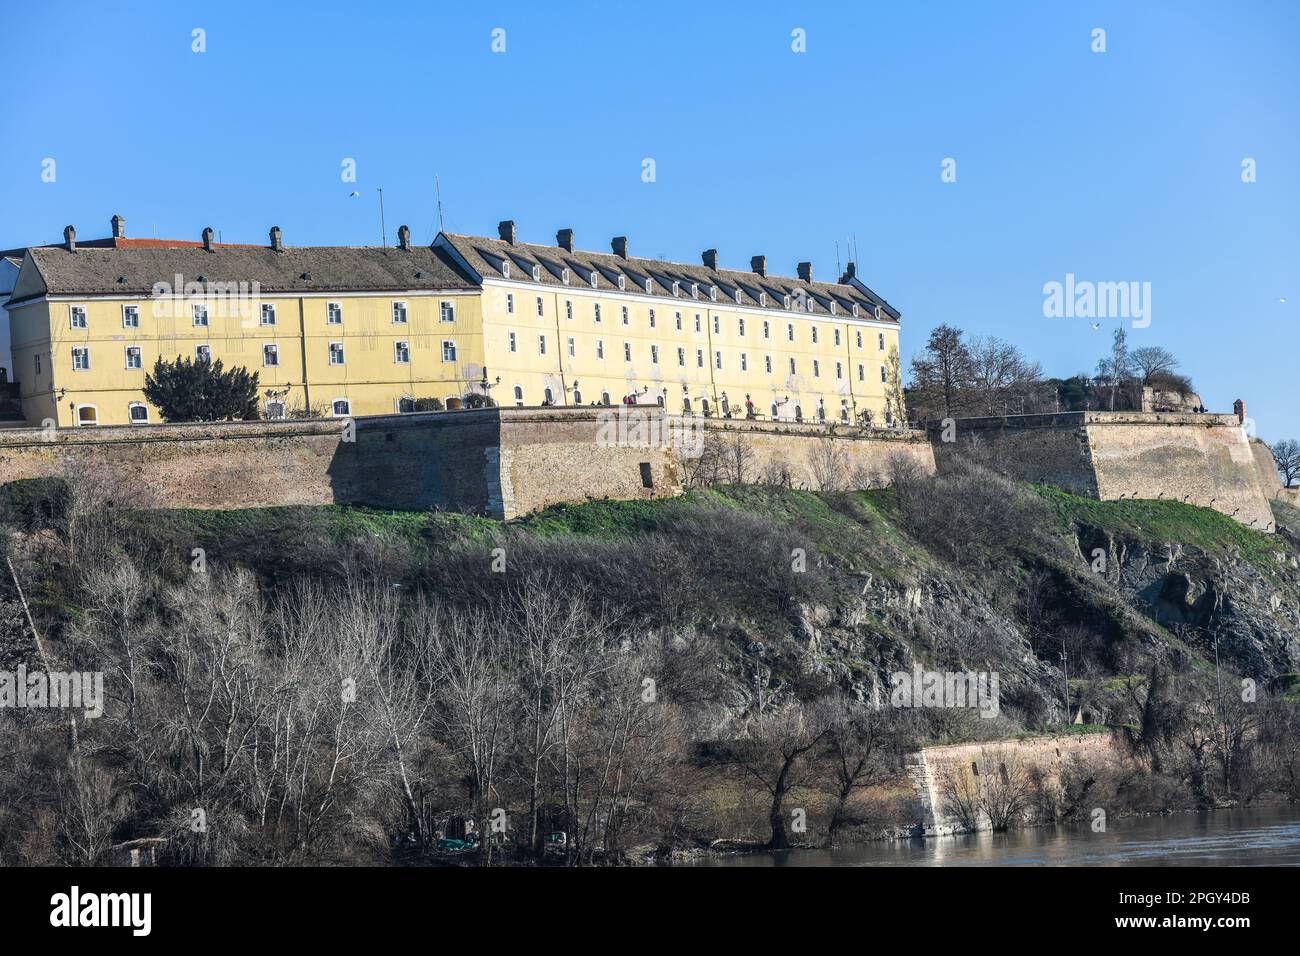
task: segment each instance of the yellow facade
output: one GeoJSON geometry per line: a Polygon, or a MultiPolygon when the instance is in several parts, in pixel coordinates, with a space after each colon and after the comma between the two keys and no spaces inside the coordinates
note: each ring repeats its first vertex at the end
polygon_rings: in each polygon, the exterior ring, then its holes
{"type": "Polygon", "coordinates": [[[162,418],[144,399],[143,385],[157,358],[198,357],[201,349],[227,367],[242,366],[259,374],[259,398],[265,415],[294,414],[307,409],[322,415],[367,415],[395,413],[418,399],[460,400],[481,379],[483,363],[482,323],[477,292],[417,292],[398,294],[226,297],[124,298],[44,298],[11,308],[11,339],[26,420],[35,426],[51,419],[56,425],[158,423],[162,418]],[[405,322],[395,321],[394,303],[404,303],[405,322]],[[274,348],[274,365],[265,347],[274,348]]]}
{"type": "Polygon", "coordinates": [[[704,299],[668,299],[528,285],[524,283],[486,283],[483,292],[487,368],[495,384],[491,395],[501,404],[519,405],[617,403],[634,392],[639,404],[662,404],[670,411],[744,414],[747,395],[760,417],[787,420],[859,421],[863,410],[870,410],[873,423],[885,422],[885,366],[889,348],[899,345],[896,323],[733,307],[704,299]]]}

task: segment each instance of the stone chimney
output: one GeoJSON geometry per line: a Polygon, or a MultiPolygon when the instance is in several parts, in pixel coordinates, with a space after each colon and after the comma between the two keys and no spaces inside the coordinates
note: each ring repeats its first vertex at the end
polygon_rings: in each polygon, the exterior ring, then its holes
{"type": "Polygon", "coordinates": [[[64,237],[65,245],[68,251],[72,252],[76,252],[76,231],[74,226],[69,225],[64,228],[64,237]]]}
{"type": "Polygon", "coordinates": [[[123,217],[115,214],[110,220],[111,230],[111,234],[114,239],[120,239],[125,238],[125,221],[123,217]]]}
{"type": "Polygon", "coordinates": [[[718,264],[717,249],[709,249],[702,252],[702,259],[704,266],[716,272],[718,264]]]}
{"type": "Polygon", "coordinates": [[[404,224],[398,227],[397,233],[398,247],[405,251],[409,251],[411,246],[410,241],[410,230],[408,226],[404,224]]]}
{"type": "Polygon", "coordinates": [[[1244,400],[1238,399],[1233,402],[1233,411],[1239,422],[1244,425],[1246,418],[1246,406],[1244,400]]]}
{"type": "Polygon", "coordinates": [[[847,284],[856,277],[856,267],[854,261],[848,261],[846,267],[845,271],[839,279],[839,284],[847,284]]]}
{"type": "Polygon", "coordinates": [[[751,270],[759,276],[766,277],[766,261],[765,256],[761,255],[751,256],[751,270]]]}
{"type": "Polygon", "coordinates": [[[270,245],[271,249],[278,252],[283,251],[282,236],[282,232],[279,226],[273,226],[269,231],[270,245]]]}
{"type": "Polygon", "coordinates": [[[203,248],[209,252],[215,251],[213,249],[214,230],[210,227],[205,227],[202,233],[203,248]]]}
{"type": "Polygon", "coordinates": [[[498,230],[500,239],[510,244],[514,244],[516,240],[516,228],[513,220],[504,220],[499,223],[498,230]]]}
{"type": "Polygon", "coordinates": [[[811,283],[812,281],[812,262],[799,262],[797,265],[797,273],[800,280],[811,283]]]}
{"type": "Polygon", "coordinates": [[[562,248],[571,253],[574,251],[574,231],[570,228],[564,228],[557,231],[556,237],[557,245],[562,248]]]}
{"type": "Polygon", "coordinates": [[[614,237],[611,242],[612,251],[618,256],[624,259],[628,259],[628,242],[626,237],[614,237]]]}

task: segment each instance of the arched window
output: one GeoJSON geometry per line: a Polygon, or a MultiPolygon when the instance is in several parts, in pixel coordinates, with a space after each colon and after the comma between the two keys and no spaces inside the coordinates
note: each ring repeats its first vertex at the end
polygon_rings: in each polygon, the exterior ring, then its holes
{"type": "Polygon", "coordinates": [[[444,406],[446,410],[459,410],[463,408],[463,402],[461,396],[450,396],[446,398],[444,406]]]}
{"type": "Polygon", "coordinates": [[[777,420],[779,416],[779,407],[775,402],[771,406],[771,417],[773,420],[777,420]]]}
{"type": "Polygon", "coordinates": [[[817,417],[819,422],[825,422],[825,409],[823,404],[819,403],[817,410],[817,417]]]}
{"type": "Polygon", "coordinates": [[[279,400],[267,401],[265,408],[265,417],[269,420],[283,420],[286,416],[286,407],[284,402],[279,400]]]}
{"type": "Polygon", "coordinates": [[[605,406],[611,406],[610,396],[608,392],[604,391],[601,396],[601,404],[605,406]]]}
{"type": "Polygon", "coordinates": [[[574,392],[574,405],[582,405],[582,395],[580,390],[575,387],[574,392]]]}
{"type": "Polygon", "coordinates": [[[702,408],[702,412],[706,417],[710,416],[710,404],[707,398],[702,400],[701,404],[702,408]]]}
{"type": "Polygon", "coordinates": [[[416,404],[414,399],[410,397],[401,397],[398,402],[398,413],[412,413],[416,411],[416,404]]]}
{"type": "Polygon", "coordinates": [[[683,397],[683,412],[689,415],[692,411],[691,401],[689,397],[683,397]]]}
{"type": "Polygon", "coordinates": [[[803,419],[802,409],[800,405],[796,405],[794,411],[795,417],[795,421],[802,423],[803,419]]]}
{"type": "Polygon", "coordinates": [[[544,404],[549,406],[554,404],[553,390],[549,387],[548,387],[544,389],[544,404]]]}
{"type": "Polygon", "coordinates": [[[80,405],[76,407],[76,426],[97,426],[98,422],[97,407],[93,405],[80,405]]]}
{"type": "Polygon", "coordinates": [[[149,420],[149,415],[148,408],[145,404],[137,402],[131,402],[128,407],[129,424],[148,424],[149,420]]]}
{"type": "Polygon", "coordinates": [[[517,385],[513,387],[513,392],[516,406],[521,408],[524,404],[523,390],[521,386],[517,385]]]}

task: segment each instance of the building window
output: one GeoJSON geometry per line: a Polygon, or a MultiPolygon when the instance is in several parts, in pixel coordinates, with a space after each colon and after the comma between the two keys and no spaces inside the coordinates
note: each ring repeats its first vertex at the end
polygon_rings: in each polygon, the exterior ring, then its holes
{"type": "Polygon", "coordinates": [[[836,361],[836,371],[835,376],[837,380],[843,379],[842,368],[842,363],[836,361]]]}
{"type": "Polygon", "coordinates": [[[793,357],[789,359],[790,374],[795,376],[796,372],[796,361],[793,357]]]}
{"type": "Polygon", "coordinates": [[[574,391],[574,405],[582,405],[582,394],[580,390],[575,386],[574,391]]]}
{"type": "Polygon", "coordinates": [[[700,333],[702,329],[701,322],[701,315],[697,312],[694,317],[694,329],[696,333],[700,333]]]}
{"type": "MultiPolygon", "coordinates": [[[[506,298],[506,310],[508,314],[514,314],[514,299],[512,293],[507,293],[506,298]]],[[[443,319],[444,322],[449,320],[443,319]]]]}
{"type": "Polygon", "coordinates": [[[742,352],[740,355],[740,365],[742,373],[747,371],[747,354],[742,352]]]}
{"type": "Polygon", "coordinates": [[[456,345],[454,341],[448,340],[442,340],[442,362],[456,362],[456,345]]]}
{"type": "Polygon", "coordinates": [[[89,349],[85,347],[74,347],[72,350],[73,366],[74,370],[90,370],[90,356],[89,349]]]}
{"type": "Polygon", "coordinates": [[[685,367],[685,349],[681,347],[677,347],[677,353],[678,363],[679,367],[685,367]]]}
{"type": "Polygon", "coordinates": [[[885,351],[885,339],[883,333],[878,333],[878,351],[885,351]]]}
{"type": "Polygon", "coordinates": [[[818,344],[818,330],[814,325],[811,329],[811,340],[812,344],[818,344]]]}
{"type": "Polygon", "coordinates": [[[862,340],[862,334],[860,330],[855,331],[856,345],[859,349],[862,348],[863,343],[862,340]]]}
{"type": "Polygon", "coordinates": [[[697,368],[704,368],[704,354],[702,349],[697,349],[697,368]]]}
{"type": "Polygon", "coordinates": [[[344,353],[344,346],[342,342],[331,342],[329,345],[329,365],[341,365],[345,364],[344,353]]]}
{"type": "Polygon", "coordinates": [[[86,309],[81,306],[70,306],[70,322],[71,328],[78,329],[84,329],[88,327],[86,309]]]}
{"type": "Polygon", "coordinates": [[[609,395],[608,391],[602,391],[601,400],[601,404],[607,407],[611,405],[610,395],[609,395]]]}
{"type": "Polygon", "coordinates": [[[327,324],[334,325],[338,325],[342,324],[343,317],[341,304],[336,302],[327,302],[327,324]]]}
{"type": "Polygon", "coordinates": [[[278,366],[278,346],[274,344],[265,344],[263,347],[263,363],[265,367],[274,367],[278,366]]]}
{"type": "Polygon", "coordinates": [[[137,346],[129,346],[125,350],[126,369],[142,369],[142,357],[141,348],[137,346]]]}
{"type": "Polygon", "coordinates": [[[97,407],[93,405],[78,405],[76,408],[76,425],[79,427],[93,427],[98,425],[97,412],[97,407]]]}
{"type": "Polygon", "coordinates": [[[192,324],[196,327],[207,327],[209,323],[208,311],[206,305],[200,304],[196,304],[192,306],[192,324]]]}
{"type": "Polygon", "coordinates": [[[332,414],[336,417],[345,417],[350,415],[350,401],[345,398],[339,398],[332,401],[332,414]]]}
{"type": "Polygon", "coordinates": [[[764,320],[763,325],[763,339],[770,339],[770,323],[766,320],[764,320]]]}
{"type": "Polygon", "coordinates": [[[849,420],[849,413],[848,404],[846,399],[841,399],[840,419],[841,423],[848,424],[849,420]]]}
{"type": "Polygon", "coordinates": [[[813,361],[813,371],[814,377],[819,377],[820,373],[820,367],[819,360],[815,359],[813,361]]]}
{"type": "Polygon", "coordinates": [[[142,403],[134,402],[129,404],[128,411],[129,423],[133,425],[140,424],[147,424],[149,420],[149,416],[148,407],[142,403]]]}
{"type": "Polygon", "coordinates": [[[394,349],[394,362],[397,364],[410,364],[410,353],[409,342],[401,340],[395,342],[394,349]]]}
{"type": "Polygon", "coordinates": [[[658,346],[651,344],[651,356],[652,364],[659,364],[659,353],[658,346]]]}
{"type": "Polygon", "coordinates": [[[415,399],[409,396],[403,396],[397,400],[397,410],[399,414],[415,413],[417,407],[415,399]]]}
{"type": "Polygon", "coordinates": [[[594,303],[594,320],[597,324],[601,322],[601,307],[600,303],[594,303]]]}
{"type": "Polygon", "coordinates": [[[788,340],[792,342],[794,341],[794,328],[793,324],[788,324],[788,340]]]}
{"type": "Polygon", "coordinates": [[[604,359],[604,351],[603,340],[598,340],[596,344],[596,351],[598,359],[604,359]]]}
{"type": "Polygon", "coordinates": [[[720,334],[720,319],[718,316],[714,316],[713,321],[713,330],[714,334],[720,334]]]}
{"type": "Polygon", "coordinates": [[[631,362],[632,360],[630,343],[624,342],[624,348],[625,362],[631,362]]]}
{"type": "Polygon", "coordinates": [[[622,324],[625,326],[629,325],[629,309],[626,305],[621,308],[622,324]]]}
{"type": "Polygon", "coordinates": [[[720,350],[715,350],[715,368],[720,371],[723,367],[722,360],[722,356],[720,350]]]}
{"type": "Polygon", "coordinates": [[[394,301],[392,304],[392,322],[398,324],[407,324],[407,303],[403,301],[394,301]]]}
{"type": "Polygon", "coordinates": [[[544,317],[545,313],[544,308],[544,299],[539,295],[536,299],[536,313],[538,317],[544,317]]]}
{"type": "Polygon", "coordinates": [[[123,319],[123,328],[139,328],[139,307],[132,305],[125,305],[122,307],[123,319]]]}
{"type": "Polygon", "coordinates": [[[276,323],[275,305],[271,303],[262,303],[260,311],[261,319],[260,317],[261,325],[266,326],[274,326],[276,323]]]}
{"type": "Polygon", "coordinates": [[[840,330],[837,326],[833,331],[834,339],[834,345],[839,346],[841,342],[840,330]]]}
{"type": "Polygon", "coordinates": [[[34,354],[34,365],[35,375],[41,375],[41,358],[40,354],[34,354]]]}
{"type": "Polygon", "coordinates": [[[864,381],[864,376],[865,372],[863,364],[858,364],[858,381],[864,381]]]}
{"type": "Polygon", "coordinates": [[[774,402],[770,407],[771,418],[775,420],[779,418],[779,406],[774,402]]]}
{"type": "MultiPolygon", "coordinates": [[[[451,323],[455,322],[455,306],[453,301],[447,300],[440,300],[440,321],[444,323],[451,323]]],[[[513,312],[513,296],[508,294],[507,299],[508,307],[508,311],[513,312]]]]}
{"type": "Polygon", "coordinates": [[[765,358],[765,369],[766,373],[771,374],[772,372],[772,359],[770,355],[766,355],[765,358]]]}
{"type": "Polygon", "coordinates": [[[566,300],[565,304],[566,312],[566,320],[573,320],[573,304],[571,300],[566,300]]]}
{"type": "Polygon", "coordinates": [[[210,345],[204,344],[196,345],[195,354],[195,360],[202,362],[211,362],[210,345]]]}
{"type": "Polygon", "coordinates": [[[514,398],[516,406],[521,407],[524,405],[524,398],[522,386],[515,385],[513,389],[514,398]]]}
{"type": "Polygon", "coordinates": [[[677,331],[682,331],[683,327],[682,314],[679,312],[675,312],[675,327],[677,331]]]}
{"type": "Polygon", "coordinates": [[[568,337],[567,342],[567,350],[569,357],[573,358],[576,357],[576,342],[574,337],[568,337]]]}
{"type": "Polygon", "coordinates": [[[739,335],[743,337],[745,335],[746,327],[745,319],[741,317],[738,322],[739,335]]]}
{"type": "Polygon", "coordinates": [[[887,383],[887,375],[886,368],[883,364],[880,368],[881,382],[883,383],[887,383]]]}
{"type": "Polygon", "coordinates": [[[539,350],[539,355],[546,355],[546,339],[545,335],[539,335],[539,342],[538,346],[539,350]]]}
{"type": "Polygon", "coordinates": [[[534,264],[531,268],[531,275],[534,282],[539,282],[541,279],[541,266],[534,264]]]}
{"type": "Polygon", "coordinates": [[[648,314],[649,324],[649,328],[656,328],[656,314],[654,309],[650,309],[648,314]]]}
{"type": "Polygon", "coordinates": [[[517,337],[515,331],[510,331],[508,334],[508,346],[509,352],[514,353],[517,351],[517,337]]]}

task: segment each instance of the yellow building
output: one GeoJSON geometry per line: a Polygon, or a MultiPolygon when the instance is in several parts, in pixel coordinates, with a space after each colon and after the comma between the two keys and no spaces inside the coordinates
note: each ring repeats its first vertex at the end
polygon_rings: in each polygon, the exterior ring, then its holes
{"type": "Polygon", "coordinates": [[[702,414],[752,414],[789,420],[886,421],[887,358],[898,342],[898,313],[857,279],[851,264],[839,283],[813,282],[809,264],[800,264],[798,279],[772,276],[755,256],[750,273],[721,269],[712,250],[700,266],[631,258],[624,239],[615,239],[609,255],[576,250],[570,230],[560,230],[555,247],[518,243],[513,222],[502,222],[497,238],[440,234],[430,246],[415,246],[402,226],[397,247],[286,247],[274,228],[267,246],[215,244],[208,229],[201,242],[127,239],[120,217],[114,217],[112,238],[78,244],[70,226],[63,244],[28,248],[7,303],[14,370],[26,420],[33,425],[149,424],[161,419],[143,397],[145,376],[158,358],[195,357],[257,371],[262,412],[267,418],[308,413],[343,417],[457,407],[485,393],[501,405],[615,404],[627,400],[702,414]]]}

